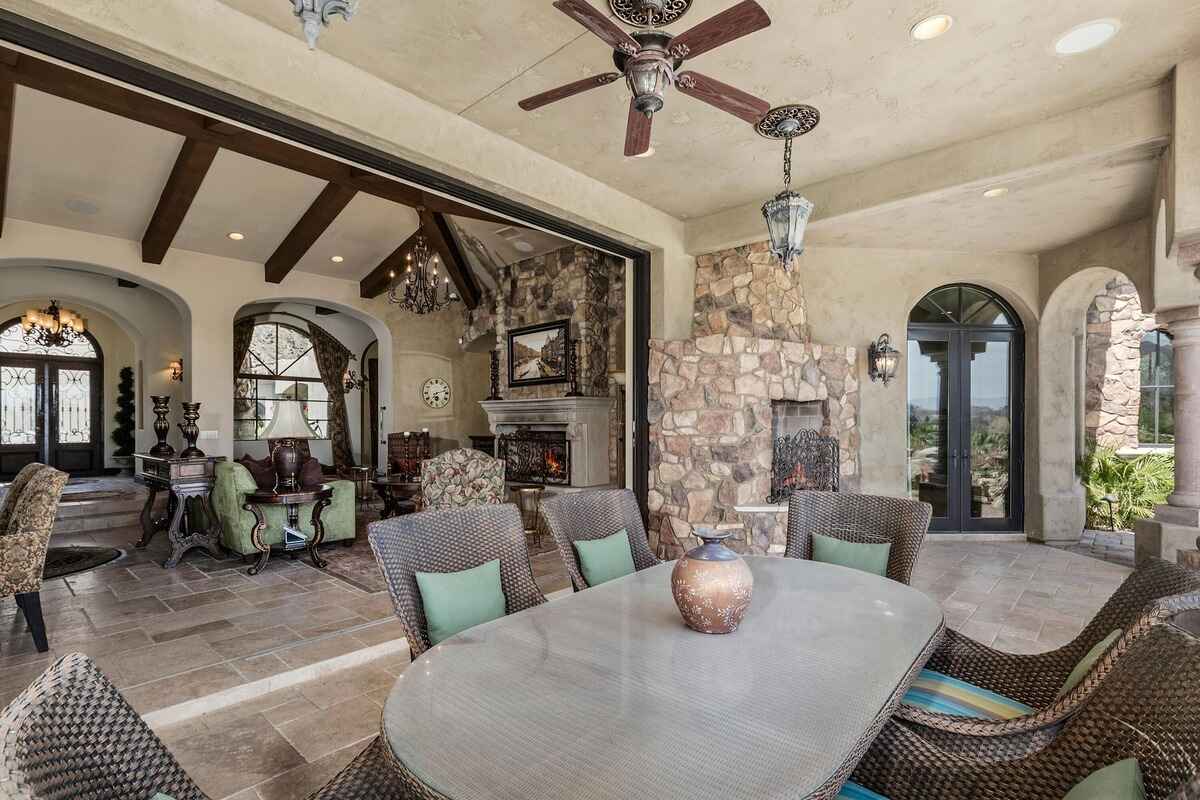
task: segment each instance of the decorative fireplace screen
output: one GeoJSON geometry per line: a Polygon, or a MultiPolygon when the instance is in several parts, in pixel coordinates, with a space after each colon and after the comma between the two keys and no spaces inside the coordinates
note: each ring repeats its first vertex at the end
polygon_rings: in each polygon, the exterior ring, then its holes
{"type": "Polygon", "coordinates": [[[542,431],[520,428],[515,431],[498,436],[496,442],[496,456],[505,461],[505,477],[506,481],[553,485],[569,485],[571,472],[570,461],[570,444],[564,431],[542,431]]]}
{"type": "Polygon", "coordinates": [[[814,430],[804,429],[797,432],[776,437],[774,441],[770,503],[784,503],[795,490],[839,491],[840,451],[837,438],[825,436],[814,430]]]}

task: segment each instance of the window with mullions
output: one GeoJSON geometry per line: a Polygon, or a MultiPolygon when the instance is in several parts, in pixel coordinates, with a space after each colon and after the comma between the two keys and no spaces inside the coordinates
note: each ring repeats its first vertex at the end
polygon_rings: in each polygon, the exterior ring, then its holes
{"type": "Polygon", "coordinates": [[[1140,355],[1141,390],[1138,433],[1139,443],[1151,445],[1174,444],[1174,394],[1173,341],[1166,331],[1156,330],[1145,335],[1141,340],[1140,355]]]}
{"type": "Polygon", "coordinates": [[[328,438],[329,398],[319,374],[311,341],[307,333],[295,327],[281,323],[270,322],[255,324],[249,350],[240,368],[235,384],[234,410],[235,440],[260,440],[279,404],[285,402],[300,403],[304,416],[318,438],[328,438]]]}

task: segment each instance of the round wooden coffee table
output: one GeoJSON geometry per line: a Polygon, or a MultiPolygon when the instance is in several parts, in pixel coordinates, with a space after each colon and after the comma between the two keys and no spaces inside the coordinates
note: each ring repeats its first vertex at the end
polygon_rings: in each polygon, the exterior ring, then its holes
{"type": "Polygon", "coordinates": [[[269,490],[261,490],[247,494],[243,508],[254,514],[256,522],[251,532],[251,541],[260,554],[257,562],[247,570],[249,575],[257,575],[264,569],[270,557],[271,549],[261,538],[266,526],[266,519],[260,507],[270,505],[282,505],[286,507],[289,528],[299,530],[299,506],[308,503],[313,503],[312,518],[313,536],[307,540],[306,547],[314,567],[324,568],[327,562],[319,557],[317,547],[325,537],[321,516],[323,509],[332,503],[333,489],[326,483],[313,488],[281,493],[269,490]]]}

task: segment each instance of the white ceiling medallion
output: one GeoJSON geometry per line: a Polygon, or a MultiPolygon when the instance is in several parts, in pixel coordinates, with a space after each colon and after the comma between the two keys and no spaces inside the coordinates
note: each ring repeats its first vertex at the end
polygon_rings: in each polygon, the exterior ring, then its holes
{"type": "Polygon", "coordinates": [[[339,15],[345,20],[349,21],[357,11],[359,0],[291,0],[294,7],[294,14],[301,20],[305,37],[310,49],[315,49],[319,37],[323,28],[329,25],[331,18],[335,15],[339,15]]]}
{"type": "Polygon", "coordinates": [[[1096,19],[1079,25],[1064,33],[1054,44],[1055,52],[1063,56],[1069,56],[1081,54],[1103,46],[1112,40],[1120,30],[1121,24],[1119,20],[1114,18],[1096,19]]]}

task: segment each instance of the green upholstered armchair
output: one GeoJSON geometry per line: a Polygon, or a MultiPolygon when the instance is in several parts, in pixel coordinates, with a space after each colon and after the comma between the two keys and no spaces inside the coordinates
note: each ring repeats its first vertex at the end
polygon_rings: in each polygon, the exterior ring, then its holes
{"type": "MultiPolygon", "coordinates": [[[[215,466],[215,483],[211,499],[213,507],[222,525],[222,542],[226,548],[244,556],[258,552],[251,542],[250,533],[255,523],[254,514],[242,508],[246,495],[257,490],[254,479],[244,466],[235,462],[221,462],[215,466]]],[[[324,542],[343,541],[348,547],[355,537],[355,484],[345,480],[334,480],[327,483],[333,488],[332,504],[324,510],[321,517],[325,529],[324,542]]],[[[262,506],[267,523],[263,539],[270,545],[280,544],[282,540],[282,528],[286,521],[286,509],[282,506],[262,506]]],[[[311,521],[312,503],[300,506],[299,520],[301,529],[309,535],[313,532],[311,521]]]]}

